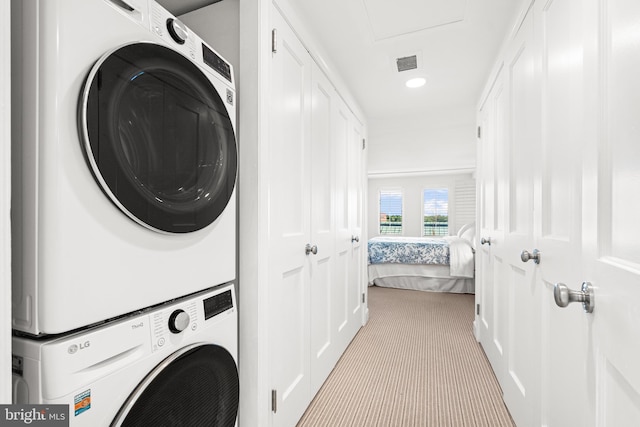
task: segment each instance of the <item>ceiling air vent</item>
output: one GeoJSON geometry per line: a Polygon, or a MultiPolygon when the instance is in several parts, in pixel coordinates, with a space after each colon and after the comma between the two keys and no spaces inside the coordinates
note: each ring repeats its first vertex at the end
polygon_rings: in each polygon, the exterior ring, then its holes
{"type": "Polygon", "coordinates": [[[417,56],[415,55],[411,55],[413,56],[409,56],[396,59],[396,63],[398,72],[406,71],[410,70],[417,69],[417,56]]]}

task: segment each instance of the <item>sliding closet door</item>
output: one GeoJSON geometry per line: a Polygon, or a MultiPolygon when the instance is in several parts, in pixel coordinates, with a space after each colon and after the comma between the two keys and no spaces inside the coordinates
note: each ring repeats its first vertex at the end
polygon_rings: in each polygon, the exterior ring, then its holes
{"type": "Polygon", "coordinates": [[[309,172],[311,165],[310,129],[311,75],[311,58],[284,19],[274,10],[272,16],[278,35],[278,51],[272,58],[269,153],[269,225],[270,229],[269,262],[269,361],[270,381],[273,392],[272,404],[273,426],[294,426],[309,402],[310,386],[310,335],[309,330],[310,254],[305,251],[306,244],[310,244],[310,189],[309,172]]]}

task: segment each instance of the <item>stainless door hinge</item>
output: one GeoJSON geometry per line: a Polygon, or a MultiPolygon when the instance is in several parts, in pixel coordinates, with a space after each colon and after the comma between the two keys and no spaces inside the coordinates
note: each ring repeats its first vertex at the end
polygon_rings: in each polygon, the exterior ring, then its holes
{"type": "Polygon", "coordinates": [[[480,315],[480,304],[476,304],[476,314],[479,315],[480,315]]]}
{"type": "Polygon", "coordinates": [[[477,138],[480,139],[481,139],[481,135],[482,133],[481,128],[482,130],[481,126],[478,126],[477,129],[477,138]]]}
{"type": "Polygon", "coordinates": [[[365,303],[365,293],[362,293],[362,303],[365,303]]]}
{"type": "Polygon", "coordinates": [[[272,53],[277,53],[277,29],[273,28],[275,29],[272,29],[271,43],[272,45],[272,53]]]}
{"type": "Polygon", "coordinates": [[[366,146],[366,141],[364,137],[362,140],[362,150],[365,150],[366,146]]]}
{"type": "Polygon", "coordinates": [[[273,389],[271,392],[271,408],[273,413],[276,413],[277,411],[277,390],[273,389]]]}

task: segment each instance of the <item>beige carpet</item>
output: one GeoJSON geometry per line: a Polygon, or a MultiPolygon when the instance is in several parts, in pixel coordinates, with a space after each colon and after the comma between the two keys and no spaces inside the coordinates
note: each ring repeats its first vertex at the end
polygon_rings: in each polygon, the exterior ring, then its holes
{"type": "Polygon", "coordinates": [[[382,426],[387,427],[412,426],[481,426],[494,427],[514,425],[501,397],[501,391],[484,353],[473,335],[474,295],[437,293],[369,287],[370,320],[356,336],[299,422],[298,427],[382,426]]]}

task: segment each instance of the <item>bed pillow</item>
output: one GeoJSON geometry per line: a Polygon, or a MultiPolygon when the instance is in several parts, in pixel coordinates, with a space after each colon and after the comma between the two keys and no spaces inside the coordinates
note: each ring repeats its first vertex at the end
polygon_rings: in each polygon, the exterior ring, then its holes
{"type": "Polygon", "coordinates": [[[472,247],[473,248],[475,249],[475,223],[469,223],[464,225],[459,229],[458,233],[458,237],[462,238],[468,241],[472,247]]]}

